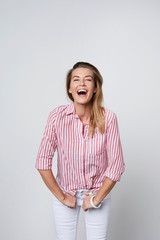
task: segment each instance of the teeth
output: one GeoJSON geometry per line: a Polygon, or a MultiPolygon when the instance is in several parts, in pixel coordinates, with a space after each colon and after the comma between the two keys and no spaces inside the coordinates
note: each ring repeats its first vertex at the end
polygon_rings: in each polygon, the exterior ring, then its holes
{"type": "Polygon", "coordinates": [[[78,94],[80,92],[88,92],[85,90],[78,90],[78,94]]]}

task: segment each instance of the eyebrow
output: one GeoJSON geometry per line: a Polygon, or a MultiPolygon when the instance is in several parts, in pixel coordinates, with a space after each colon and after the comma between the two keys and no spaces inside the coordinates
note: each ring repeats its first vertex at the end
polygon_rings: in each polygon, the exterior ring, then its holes
{"type": "MultiPolygon", "coordinates": [[[[94,78],[90,75],[86,75],[88,76],[85,76],[85,78],[88,77],[94,78]]],[[[73,76],[74,79],[74,77],[79,78],[81,76],[73,76]]]]}

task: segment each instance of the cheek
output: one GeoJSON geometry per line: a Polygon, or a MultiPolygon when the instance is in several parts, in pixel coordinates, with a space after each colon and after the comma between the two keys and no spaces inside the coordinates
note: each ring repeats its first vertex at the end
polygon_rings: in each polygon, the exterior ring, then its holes
{"type": "Polygon", "coordinates": [[[71,82],[70,86],[70,90],[73,91],[75,91],[77,87],[78,84],[75,82],[71,82]]]}
{"type": "Polygon", "coordinates": [[[71,83],[69,90],[69,92],[74,94],[76,90],[76,87],[72,84],[71,83]]]}
{"type": "Polygon", "coordinates": [[[93,93],[95,90],[95,86],[93,84],[90,86],[90,89],[93,93]]]}
{"type": "Polygon", "coordinates": [[[70,82],[69,91],[71,93],[73,89],[73,84],[71,83],[70,82]]]}

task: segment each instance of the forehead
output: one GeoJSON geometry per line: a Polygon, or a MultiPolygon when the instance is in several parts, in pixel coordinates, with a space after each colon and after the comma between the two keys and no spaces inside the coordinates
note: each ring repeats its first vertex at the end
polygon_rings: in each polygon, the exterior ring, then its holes
{"type": "Polygon", "coordinates": [[[78,76],[80,77],[89,76],[93,77],[93,73],[90,69],[86,68],[77,68],[73,70],[72,73],[71,77],[78,76]]]}

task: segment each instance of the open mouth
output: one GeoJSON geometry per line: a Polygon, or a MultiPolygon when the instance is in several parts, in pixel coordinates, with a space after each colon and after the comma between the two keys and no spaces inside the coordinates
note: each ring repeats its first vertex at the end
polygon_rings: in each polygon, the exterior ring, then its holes
{"type": "Polygon", "coordinates": [[[87,94],[87,90],[78,90],[77,93],[79,96],[85,96],[87,94]]]}

